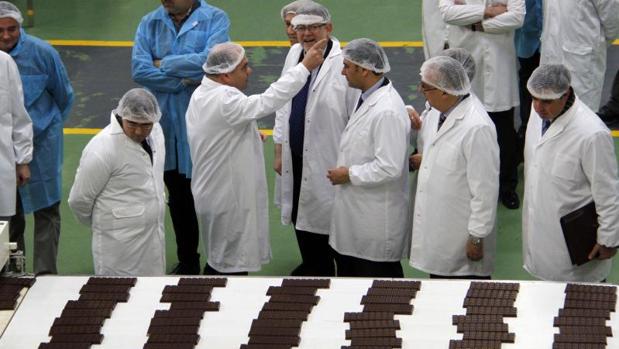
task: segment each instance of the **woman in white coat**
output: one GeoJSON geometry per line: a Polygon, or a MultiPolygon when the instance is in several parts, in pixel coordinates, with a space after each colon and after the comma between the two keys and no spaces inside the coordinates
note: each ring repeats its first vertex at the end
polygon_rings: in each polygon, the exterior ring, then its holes
{"type": "Polygon", "coordinates": [[[432,117],[427,116],[422,127],[429,131],[423,131],[423,157],[419,171],[413,218],[411,253],[411,266],[437,277],[489,277],[494,269],[495,247],[495,224],[498,189],[498,178],[499,156],[494,126],[479,102],[468,94],[470,87],[466,73],[459,62],[449,57],[436,56],[422,64],[422,81],[421,88],[428,102],[444,116],[442,123],[439,114],[432,117]]]}
{"type": "Polygon", "coordinates": [[[607,48],[615,38],[619,37],[619,1],[615,0],[543,0],[543,19],[543,25],[540,64],[563,64],[570,70],[572,77],[572,86],[581,101],[595,112],[599,108],[606,69],[607,55],[607,48]]]}
{"type": "Polygon", "coordinates": [[[192,178],[192,190],[204,245],[208,257],[205,273],[209,274],[226,273],[244,273],[260,270],[261,266],[269,262],[271,257],[268,217],[268,200],[262,140],[257,127],[257,120],[274,112],[293,97],[303,86],[309,74],[308,69],[313,69],[322,62],[321,51],[326,42],[322,41],[316,44],[307,54],[302,63],[291,69],[262,94],[247,96],[240,91],[246,88],[248,76],[252,74],[243,47],[229,42],[212,47],[204,67],[206,75],[192,96],[186,116],[190,152],[193,163],[192,178]]]}
{"type": "Polygon", "coordinates": [[[95,275],[156,276],[165,274],[165,238],[164,229],[165,197],[163,181],[165,150],[163,133],[158,123],[161,114],[155,97],[147,90],[135,88],[129,91],[122,97],[117,108],[111,113],[110,124],[92,139],[84,149],[68,201],[70,208],[80,222],[92,227],[92,249],[95,275]]]}
{"type": "Polygon", "coordinates": [[[337,166],[329,171],[328,178],[336,185],[329,244],[336,251],[337,276],[380,277],[404,277],[400,260],[408,255],[410,232],[406,230],[408,217],[408,171],[407,158],[410,123],[403,101],[393,85],[383,74],[390,71],[387,55],[377,43],[368,39],[357,39],[350,42],[343,51],[344,65],[342,72],[346,77],[350,86],[362,90],[362,103],[353,114],[342,135],[337,166]]]}
{"type": "Polygon", "coordinates": [[[7,219],[15,214],[16,202],[16,183],[20,185],[25,183],[29,178],[29,171],[28,164],[32,160],[33,142],[33,135],[32,122],[24,106],[22,84],[17,66],[10,56],[0,50],[0,189],[0,218],[7,219]]]}

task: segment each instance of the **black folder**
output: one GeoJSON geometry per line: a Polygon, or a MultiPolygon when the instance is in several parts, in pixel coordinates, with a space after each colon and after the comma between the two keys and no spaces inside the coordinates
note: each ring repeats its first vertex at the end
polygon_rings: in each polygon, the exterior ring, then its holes
{"type": "Polygon", "coordinates": [[[571,260],[573,265],[582,265],[589,261],[588,256],[591,251],[597,242],[598,216],[595,207],[595,203],[592,202],[560,218],[560,222],[571,260]]]}

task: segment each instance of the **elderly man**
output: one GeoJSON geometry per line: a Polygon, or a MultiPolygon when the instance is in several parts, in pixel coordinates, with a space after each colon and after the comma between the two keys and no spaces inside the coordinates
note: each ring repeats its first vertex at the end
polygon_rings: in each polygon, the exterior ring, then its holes
{"type": "MultiPolygon", "coordinates": [[[[412,154],[409,159],[409,168],[413,170],[419,169],[422,159],[424,148],[424,139],[432,139],[436,133],[436,128],[434,125],[430,125],[420,122],[421,126],[418,128],[416,143],[416,153],[412,154]]],[[[439,56],[443,56],[450,57],[461,63],[470,82],[474,79],[476,68],[475,61],[468,51],[460,48],[453,48],[451,49],[444,50],[437,54],[439,56]]],[[[440,111],[434,109],[426,100],[426,110],[424,110],[420,117],[414,109],[409,109],[408,112],[410,117],[415,120],[437,120],[440,116],[440,111]]],[[[470,92],[471,98],[474,98],[477,103],[481,103],[474,94],[470,92]]]]}
{"type": "Polygon", "coordinates": [[[61,227],[60,204],[62,193],[63,139],[63,124],[68,117],[73,101],[73,91],[65,68],[57,51],[44,41],[29,35],[21,27],[23,17],[18,8],[6,1],[0,1],[0,50],[10,54],[18,66],[24,88],[24,102],[33,123],[34,137],[34,145],[33,158],[30,164],[31,178],[29,183],[20,187],[17,196],[16,215],[11,219],[10,240],[18,243],[18,249],[25,251],[24,239],[25,223],[24,214],[34,213],[34,249],[33,257],[35,274],[57,274],[56,260],[61,227]]]}
{"type": "Polygon", "coordinates": [[[299,42],[290,49],[283,69],[284,73],[298,63],[315,42],[322,40],[329,40],[324,53],[324,63],[314,70],[299,93],[276,114],[274,139],[282,145],[275,148],[275,163],[281,162],[281,168],[275,170],[281,172],[281,216],[283,225],[293,223],[302,258],[302,264],[293,270],[292,275],[334,276],[335,272],[334,260],[329,245],[330,220],[334,195],[334,188],[324,174],[336,164],[341,135],[358,100],[360,90],[349,87],[345,77],[340,74],[343,64],[343,60],[339,42],[330,36],[333,26],[328,9],[315,2],[308,2],[299,8],[296,15],[292,20],[299,42]]]}
{"type": "Polygon", "coordinates": [[[598,111],[600,103],[606,70],[607,56],[607,48],[615,38],[619,37],[619,0],[543,0],[543,30],[541,40],[541,64],[564,64],[571,73],[572,79],[571,85],[581,101],[594,111],[598,111]]]}
{"type": "Polygon", "coordinates": [[[204,66],[206,75],[191,99],[186,117],[191,155],[194,162],[192,188],[196,209],[201,225],[203,241],[208,258],[204,274],[246,274],[251,271],[257,271],[271,259],[269,236],[267,183],[264,168],[263,144],[257,126],[257,120],[274,112],[295,96],[304,85],[311,71],[323,63],[322,53],[327,41],[322,39],[308,51],[301,63],[290,69],[262,94],[247,96],[240,91],[245,90],[251,70],[243,48],[239,44],[229,43],[216,45],[211,51],[204,66]]]}
{"type": "Polygon", "coordinates": [[[609,130],[590,108],[576,95],[571,85],[571,75],[565,65],[541,65],[534,72],[526,85],[533,98],[533,109],[527,129],[525,148],[525,189],[523,219],[523,246],[524,268],[535,277],[546,280],[596,282],[606,279],[610,272],[611,260],[619,243],[619,184],[614,143],[609,130]],[[594,201],[599,226],[597,230],[597,242],[587,257],[592,261],[581,265],[572,265],[560,222],[562,217],[587,205],[594,201]]]}
{"type": "Polygon", "coordinates": [[[520,205],[520,200],[515,190],[518,182],[518,149],[517,136],[514,127],[514,111],[519,102],[517,64],[514,42],[514,30],[522,26],[525,14],[525,4],[523,0],[439,0],[439,6],[443,19],[448,25],[448,43],[450,48],[464,48],[473,56],[477,64],[476,77],[471,83],[472,90],[482,103],[495,125],[500,149],[500,200],[507,209],[517,209],[520,205]]]}
{"type": "Polygon", "coordinates": [[[166,155],[164,179],[169,194],[168,204],[176,238],[178,263],[172,272],[176,274],[200,274],[200,257],[198,253],[199,229],[191,192],[191,179],[192,168],[187,139],[185,116],[190,97],[199,84],[203,74],[202,67],[212,46],[218,43],[229,41],[229,19],[223,11],[207,4],[204,0],[161,0],[162,6],[142,18],[136,33],[132,56],[132,76],[135,82],[146,87],[156,96],[162,111],[161,127],[164,133],[166,145],[166,155]]]}
{"type": "Polygon", "coordinates": [[[352,115],[342,135],[336,166],[328,171],[327,178],[336,186],[329,243],[334,250],[338,276],[381,277],[404,277],[400,260],[408,254],[410,231],[407,231],[408,195],[408,176],[407,155],[410,124],[403,101],[385,74],[390,71],[389,61],[383,49],[374,41],[367,39],[358,39],[350,42],[343,51],[344,65],[342,72],[351,87],[362,90],[357,109],[352,115]]]}
{"type": "Polygon", "coordinates": [[[297,36],[292,24],[292,19],[296,14],[297,10],[303,5],[308,2],[310,2],[313,0],[296,0],[284,6],[281,10],[281,17],[283,22],[284,22],[286,33],[291,45],[298,43],[297,36]]]}
{"type": "Polygon", "coordinates": [[[163,179],[165,152],[163,133],[158,122],[161,114],[155,97],[145,89],[137,88],[128,91],[120,100],[117,108],[111,112],[110,124],[92,139],[84,149],[68,201],[70,207],[78,220],[92,228],[92,250],[96,275],[148,276],[165,274],[165,240],[164,227],[165,197],[163,179]]]}
{"type": "Polygon", "coordinates": [[[421,68],[421,90],[429,104],[441,113],[429,114],[423,124],[435,130],[431,136],[424,139],[423,161],[419,170],[414,212],[411,251],[411,266],[428,273],[431,277],[470,278],[489,278],[494,268],[495,240],[495,222],[498,191],[499,153],[494,126],[480,103],[469,94],[470,84],[464,69],[459,62],[450,57],[438,56],[425,62],[421,68]]]}
{"type": "Polygon", "coordinates": [[[7,220],[15,214],[16,204],[16,193],[13,189],[15,185],[23,185],[31,178],[28,163],[32,160],[33,142],[33,136],[32,123],[24,106],[22,85],[17,66],[8,54],[0,51],[0,97],[0,128],[4,134],[0,139],[0,185],[3,189],[0,196],[0,220],[7,220]]]}

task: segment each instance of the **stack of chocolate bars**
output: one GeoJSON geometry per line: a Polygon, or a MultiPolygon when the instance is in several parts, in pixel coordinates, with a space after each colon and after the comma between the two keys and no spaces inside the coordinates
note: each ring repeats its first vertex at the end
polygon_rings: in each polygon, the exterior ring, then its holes
{"type": "Polygon", "coordinates": [[[503,343],[515,343],[515,333],[510,333],[503,317],[517,317],[517,310],[514,305],[519,289],[519,283],[477,282],[471,282],[463,306],[466,310],[466,315],[453,315],[453,325],[457,326],[458,333],[463,333],[463,340],[450,340],[449,349],[456,349],[465,348],[470,349],[499,349],[503,343]]]}
{"type": "Polygon", "coordinates": [[[38,349],[88,349],[93,344],[101,344],[103,337],[101,333],[101,328],[106,319],[110,318],[113,310],[118,302],[127,302],[130,296],[129,291],[136,284],[137,278],[115,278],[91,277],[80,290],[80,296],[78,300],[69,300],[60,316],[55,319],[49,333],[52,338],[49,343],[41,343],[38,349]]]}
{"type": "Polygon", "coordinates": [[[346,339],[351,341],[350,346],[343,346],[342,349],[366,348],[381,349],[402,348],[402,339],[396,336],[396,331],[400,329],[400,323],[395,319],[395,315],[412,315],[413,309],[411,302],[415,297],[421,286],[420,281],[405,281],[375,280],[361,300],[363,311],[359,313],[345,313],[344,321],[350,323],[350,329],[346,331],[346,339]]]}
{"type": "Polygon", "coordinates": [[[193,349],[200,339],[198,332],[200,324],[205,312],[218,311],[220,303],[211,301],[211,294],[214,287],[225,287],[227,283],[227,278],[181,278],[177,285],[171,285],[165,286],[160,301],[162,303],[170,303],[170,310],[157,310],[150,323],[147,342],[142,348],[147,349],[193,349]]]}
{"type": "Polygon", "coordinates": [[[20,293],[23,288],[29,288],[35,283],[35,278],[27,278],[5,277],[0,277],[0,310],[15,310],[20,293]]]}
{"type": "Polygon", "coordinates": [[[610,319],[611,312],[614,312],[617,299],[616,286],[600,286],[590,285],[568,284],[565,290],[565,299],[563,308],[559,310],[559,315],[554,318],[554,326],[559,328],[559,334],[554,335],[553,349],[591,349],[606,348],[607,337],[612,337],[612,328],[606,325],[606,320],[610,319]]]}
{"type": "Polygon", "coordinates": [[[330,285],[330,279],[283,279],[281,286],[272,286],[268,288],[267,295],[271,297],[263,306],[257,318],[253,320],[250,330],[248,344],[241,345],[241,349],[289,349],[300,344],[300,333],[302,324],[307,318],[314,306],[318,304],[320,297],[316,295],[317,289],[327,289],[330,285]]]}

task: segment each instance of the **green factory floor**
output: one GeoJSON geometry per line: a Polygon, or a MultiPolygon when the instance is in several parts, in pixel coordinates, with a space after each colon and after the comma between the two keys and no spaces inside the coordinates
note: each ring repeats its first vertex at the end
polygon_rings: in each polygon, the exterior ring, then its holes
{"type": "MultiPolygon", "coordinates": [[[[127,81],[119,86],[108,86],[108,66],[121,65],[128,71],[129,46],[141,17],[159,4],[158,0],[34,0],[34,26],[26,29],[29,33],[47,40],[78,40],[73,44],[61,43],[57,46],[66,63],[71,59],[76,63],[66,64],[76,90],[76,104],[67,127],[101,127],[110,114],[94,112],[88,102],[97,96],[97,81],[104,81],[99,89],[115,90],[115,95],[102,102],[111,109],[130,83],[130,78],[123,76],[111,77],[127,81]],[[83,92],[86,88],[90,89],[88,95],[83,92]],[[110,46],[123,46],[122,50],[110,46]]],[[[393,66],[407,67],[406,73],[417,78],[421,57],[419,43],[421,39],[421,0],[327,0],[322,1],[332,12],[334,24],[334,35],[344,42],[359,37],[369,37],[381,42],[392,42],[396,46],[414,46],[405,55],[397,56],[401,51],[387,51],[396,62],[393,66]]],[[[62,229],[58,261],[60,274],[89,274],[93,272],[89,229],[77,223],[68,208],[66,201],[83,148],[92,136],[67,134],[65,138],[65,155],[62,206],[62,229]]],[[[267,46],[280,45],[286,39],[278,12],[288,0],[213,0],[207,2],[226,11],[231,19],[231,37],[233,41],[249,42],[260,49],[260,42],[267,46]]],[[[495,279],[531,279],[522,267],[520,210],[508,210],[499,205],[497,222],[498,238],[495,279]]],[[[280,224],[278,208],[270,207],[272,262],[254,275],[286,275],[298,264],[300,257],[292,229],[280,224]]],[[[166,227],[168,271],[176,264],[174,236],[170,220],[167,216],[166,227]]],[[[606,87],[619,65],[619,47],[615,44],[609,51],[609,64],[606,87]]],[[[273,143],[270,138],[265,144],[266,168],[271,194],[273,177],[271,165],[273,143]]],[[[32,266],[32,218],[28,216],[26,237],[28,271],[32,266]]],[[[266,75],[255,78],[268,84],[281,68],[277,64],[266,75]]],[[[406,277],[426,277],[423,273],[410,268],[407,261],[403,261],[406,277]]],[[[404,98],[414,103],[415,80],[409,82],[411,97],[401,90],[404,98]]],[[[619,283],[619,265],[616,265],[608,281],[619,283]]],[[[19,7],[25,10],[26,0],[14,0],[19,7]]],[[[603,94],[603,101],[608,97],[608,87],[603,94]]],[[[252,62],[257,58],[255,54],[249,57],[252,62]]],[[[251,93],[261,90],[259,85],[251,93]]],[[[522,194],[522,180],[518,190],[522,194]]]]}

